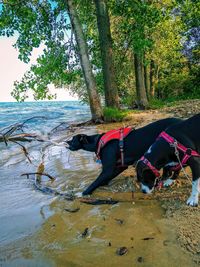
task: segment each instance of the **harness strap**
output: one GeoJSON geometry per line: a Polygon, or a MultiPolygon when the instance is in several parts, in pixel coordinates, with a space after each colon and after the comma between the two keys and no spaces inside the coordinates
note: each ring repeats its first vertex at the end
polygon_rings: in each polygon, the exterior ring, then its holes
{"type": "Polygon", "coordinates": [[[143,156],[142,157],[141,159],[140,159],[143,163],[149,167],[151,171],[155,174],[156,177],[160,177],[160,173],[159,172],[151,163],[148,159],[143,156]]]}
{"type": "Polygon", "coordinates": [[[119,140],[119,146],[120,152],[121,166],[124,166],[124,139],[132,130],[132,128],[130,127],[124,127],[126,128],[122,128],[114,130],[109,131],[102,136],[99,141],[98,144],[96,155],[99,160],[100,158],[100,152],[101,150],[107,143],[108,142],[115,139],[118,140],[119,140]]]}
{"type": "MultiPolygon", "coordinates": [[[[176,139],[169,135],[164,131],[158,136],[157,140],[158,138],[162,138],[169,143],[169,144],[174,146],[175,148],[175,153],[178,159],[179,159],[179,156],[177,155],[178,151],[179,150],[183,152],[184,154],[182,159],[180,163],[173,167],[171,167],[171,170],[176,171],[182,169],[182,166],[186,164],[188,160],[191,156],[200,157],[200,154],[198,153],[194,150],[190,148],[187,148],[176,140],[176,139]],[[177,149],[177,154],[176,152],[177,149]]],[[[159,177],[160,175],[159,170],[156,169],[151,163],[148,159],[143,156],[140,160],[151,169],[151,171],[156,175],[154,176],[159,177]]]]}
{"type": "MultiPolygon", "coordinates": [[[[181,161],[181,164],[177,164],[176,166],[170,168],[174,171],[179,170],[181,169],[181,165],[186,165],[186,164],[188,160],[191,156],[200,157],[200,154],[198,153],[194,150],[190,148],[187,148],[171,136],[169,135],[164,131],[159,135],[158,139],[160,137],[162,138],[170,144],[176,147],[174,148],[181,151],[185,154],[184,155],[181,161]]],[[[177,154],[176,156],[178,156],[177,154]]],[[[178,154],[178,151],[177,152],[178,154]]]]}
{"type": "Polygon", "coordinates": [[[123,128],[120,128],[120,132],[119,145],[120,151],[121,161],[121,165],[124,166],[124,143],[123,138],[124,140],[123,132],[123,128]]]}

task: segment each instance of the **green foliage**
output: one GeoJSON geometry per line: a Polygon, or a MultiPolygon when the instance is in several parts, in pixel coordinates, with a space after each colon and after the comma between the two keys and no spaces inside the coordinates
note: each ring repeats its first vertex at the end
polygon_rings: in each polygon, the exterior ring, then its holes
{"type": "MultiPolygon", "coordinates": [[[[136,97],[133,53],[145,54],[145,64],[149,70],[150,61],[154,60],[156,67],[156,98],[150,100],[150,106],[155,108],[177,99],[200,98],[200,91],[199,42],[194,43],[192,50],[192,61],[183,51],[183,44],[190,40],[191,29],[200,27],[200,2],[196,0],[169,0],[157,1],[109,0],[108,3],[113,43],[115,68],[117,76],[117,84],[119,89],[120,103],[126,106],[132,106],[136,97]]],[[[78,51],[71,28],[65,1],[61,0],[34,0],[22,1],[19,5],[17,0],[6,0],[7,4],[1,4],[0,13],[0,35],[9,37],[14,35],[18,38],[15,46],[19,52],[19,59],[28,63],[33,49],[41,46],[45,49],[36,62],[20,81],[15,81],[15,88],[12,94],[18,101],[24,101],[32,90],[35,99],[49,99],[56,97],[48,91],[49,85],[53,84],[57,87],[64,87],[73,93],[77,93],[81,101],[88,102],[88,96],[83,79],[79,58],[78,51]]],[[[74,0],[77,7],[77,11],[81,21],[89,49],[89,55],[100,94],[104,96],[101,61],[97,25],[94,2],[86,0],[74,0]]],[[[105,111],[106,116],[121,119],[123,111],[105,111]]]]}
{"type": "Polygon", "coordinates": [[[158,109],[164,107],[166,105],[166,101],[159,99],[155,98],[151,98],[153,99],[150,99],[149,103],[150,109],[158,109]]]}
{"type": "Polygon", "coordinates": [[[192,76],[187,73],[181,73],[172,73],[171,76],[168,76],[161,80],[158,85],[157,92],[158,95],[160,99],[181,99],[196,98],[200,98],[200,84],[196,82],[196,77],[192,76]]]}
{"type": "Polygon", "coordinates": [[[106,107],[105,109],[104,107],[104,120],[107,122],[120,122],[128,118],[129,111],[124,110],[120,110],[116,108],[110,108],[106,107]]]}
{"type": "Polygon", "coordinates": [[[147,50],[151,48],[153,43],[152,42],[151,34],[153,30],[157,23],[161,20],[162,16],[161,9],[149,1],[134,1],[130,0],[126,1],[120,0],[114,3],[113,8],[113,12],[115,16],[120,16],[121,18],[120,24],[118,24],[118,28],[124,35],[125,40],[130,46],[134,51],[135,53],[142,54],[147,50]]]}

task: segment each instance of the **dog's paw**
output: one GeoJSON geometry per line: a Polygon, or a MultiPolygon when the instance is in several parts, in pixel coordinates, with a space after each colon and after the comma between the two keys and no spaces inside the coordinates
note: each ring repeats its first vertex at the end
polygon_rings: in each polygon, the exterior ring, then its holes
{"type": "Polygon", "coordinates": [[[76,192],[78,193],[75,193],[75,196],[79,198],[83,196],[84,195],[80,192],[76,192]]]}
{"type": "Polygon", "coordinates": [[[163,186],[166,187],[167,187],[171,186],[174,182],[175,181],[169,178],[168,180],[167,178],[167,180],[163,182],[163,186]]]}
{"type": "Polygon", "coordinates": [[[82,192],[82,194],[83,196],[88,195],[92,194],[91,193],[91,191],[88,191],[86,188],[86,190],[82,192]]]}
{"type": "Polygon", "coordinates": [[[198,196],[190,196],[186,203],[187,203],[188,207],[189,206],[197,207],[198,205],[198,196]]]}

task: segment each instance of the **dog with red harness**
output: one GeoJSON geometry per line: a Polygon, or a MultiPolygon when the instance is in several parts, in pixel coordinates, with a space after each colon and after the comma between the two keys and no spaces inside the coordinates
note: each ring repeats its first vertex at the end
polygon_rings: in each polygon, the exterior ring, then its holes
{"type": "Polygon", "coordinates": [[[160,134],[156,141],[142,157],[138,162],[136,167],[137,175],[138,180],[141,182],[141,188],[142,192],[147,193],[151,193],[158,182],[160,178],[160,170],[166,166],[172,171],[179,171],[188,165],[191,169],[192,173],[192,191],[187,203],[190,206],[197,206],[200,190],[200,122],[200,114],[199,114],[169,127],[164,131],[160,134]]]}
{"type": "Polygon", "coordinates": [[[152,123],[148,125],[138,129],[133,129],[129,127],[109,131],[109,132],[101,134],[91,135],[80,134],[76,135],[69,141],[67,141],[68,147],[66,147],[72,151],[76,151],[81,149],[92,152],[96,153],[97,158],[101,160],[102,167],[102,171],[96,179],[83,193],[83,195],[90,194],[97,188],[102,185],[106,185],[114,178],[127,169],[129,165],[133,165],[145,152],[155,140],[156,138],[164,129],[173,124],[180,122],[182,120],[175,118],[167,118],[152,123]]]}

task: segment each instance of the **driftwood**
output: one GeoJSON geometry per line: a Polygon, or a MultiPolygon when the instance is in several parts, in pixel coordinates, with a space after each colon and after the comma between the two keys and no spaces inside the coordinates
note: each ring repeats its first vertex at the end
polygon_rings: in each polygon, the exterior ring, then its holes
{"type": "Polygon", "coordinates": [[[4,135],[0,135],[0,142],[5,142],[5,140],[8,144],[8,141],[15,141],[28,142],[32,142],[34,140],[41,141],[42,141],[42,139],[40,140],[41,139],[38,140],[38,135],[34,134],[26,133],[23,133],[19,134],[13,135],[6,137],[4,135]]]}
{"type": "MultiPolygon", "coordinates": [[[[46,117],[42,116],[37,116],[26,119],[24,122],[20,123],[16,123],[5,127],[0,129],[0,142],[4,142],[7,147],[9,142],[10,143],[14,143],[18,145],[22,148],[23,153],[30,163],[32,163],[27,150],[25,146],[20,143],[22,142],[26,142],[31,143],[29,142],[36,141],[46,143],[46,147],[44,145],[41,151],[42,155],[42,160],[43,160],[45,156],[45,152],[46,148],[52,145],[55,146],[62,146],[67,148],[67,144],[64,142],[56,142],[49,139],[50,135],[54,133],[63,123],[60,124],[56,127],[52,129],[48,135],[48,138],[39,135],[35,133],[25,133],[24,130],[25,125],[31,120],[36,119],[47,119],[46,117]]],[[[69,132],[66,136],[66,140],[71,137],[71,133],[75,131],[74,127],[76,127],[75,123],[72,127],[72,125],[68,125],[66,128],[69,132]]]]}
{"type": "Polygon", "coordinates": [[[46,176],[52,181],[53,181],[56,179],[47,173],[35,172],[31,172],[33,173],[24,173],[20,175],[23,176],[27,176],[28,179],[30,175],[35,175],[46,176]]]}
{"type": "Polygon", "coordinates": [[[47,119],[46,117],[42,116],[35,116],[30,118],[29,118],[24,121],[25,122],[20,123],[16,123],[5,127],[1,129],[0,130],[0,134],[6,137],[10,136],[12,133],[18,131],[16,130],[21,130],[22,132],[23,128],[28,121],[35,119],[47,119]]]}
{"type": "MultiPolygon", "coordinates": [[[[173,200],[177,199],[178,200],[182,198],[184,197],[182,196],[188,195],[189,191],[188,188],[181,188],[181,191],[174,190],[170,191],[156,191],[155,193],[151,194],[144,194],[141,192],[99,192],[95,192],[92,196],[82,197],[76,197],[76,196],[72,194],[64,193],[60,192],[53,188],[44,186],[35,179],[35,184],[34,184],[36,189],[46,194],[51,194],[63,198],[68,201],[72,201],[77,200],[81,202],[82,203],[93,205],[111,204],[111,205],[125,202],[125,203],[129,202],[134,204],[134,203],[138,201],[151,200],[168,200],[173,199],[173,200]]],[[[35,173],[33,174],[37,174],[39,173],[35,173]]]]}
{"type": "Polygon", "coordinates": [[[109,204],[114,205],[112,204],[116,204],[120,201],[111,199],[106,199],[90,198],[78,198],[79,201],[86,204],[95,205],[109,204]]]}

